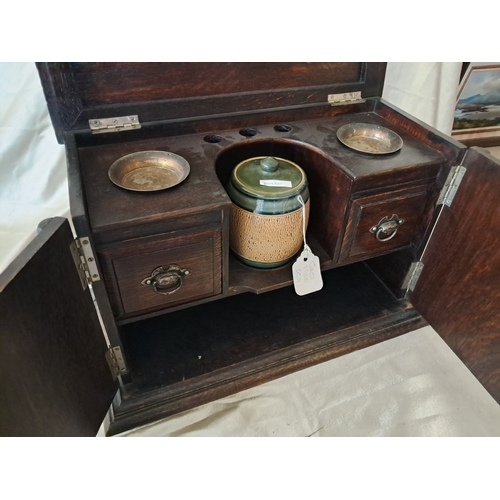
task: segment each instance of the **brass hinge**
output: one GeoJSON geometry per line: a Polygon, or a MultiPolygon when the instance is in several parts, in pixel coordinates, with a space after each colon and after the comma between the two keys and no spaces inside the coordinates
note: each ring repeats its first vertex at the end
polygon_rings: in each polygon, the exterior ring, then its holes
{"type": "Polygon", "coordinates": [[[352,92],[337,94],[332,94],[328,95],[328,103],[333,106],[334,105],[339,105],[361,103],[366,101],[362,98],[361,91],[352,92]]]}
{"type": "Polygon", "coordinates": [[[454,166],[451,170],[437,200],[436,205],[442,204],[450,207],[457,192],[461,182],[465,174],[467,169],[462,166],[454,166]]]}
{"type": "Polygon", "coordinates": [[[96,134],[98,133],[117,132],[121,131],[141,128],[141,125],[137,115],[126,116],[109,118],[90,119],[89,122],[91,132],[96,134]]]}
{"type": "Polygon", "coordinates": [[[110,368],[114,381],[118,376],[127,374],[128,370],[120,347],[116,346],[117,347],[110,347],[106,353],[106,359],[110,368]]]}
{"type": "Polygon", "coordinates": [[[405,291],[414,291],[416,285],[419,279],[423,269],[424,265],[422,261],[417,261],[412,263],[403,283],[402,288],[407,290],[405,291]]]}
{"type": "Polygon", "coordinates": [[[83,289],[86,289],[88,284],[101,280],[100,277],[94,254],[92,250],[90,242],[88,238],[77,238],[70,244],[70,248],[82,285],[83,289]]]}

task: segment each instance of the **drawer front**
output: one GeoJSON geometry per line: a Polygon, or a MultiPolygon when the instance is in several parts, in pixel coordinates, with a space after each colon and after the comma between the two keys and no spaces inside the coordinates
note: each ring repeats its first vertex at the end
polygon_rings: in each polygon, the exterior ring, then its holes
{"type": "Polygon", "coordinates": [[[426,206],[430,185],[417,188],[359,198],[352,202],[341,249],[339,261],[353,261],[378,256],[410,245],[420,229],[419,224],[426,206]]]}
{"type": "Polygon", "coordinates": [[[222,285],[221,238],[220,229],[197,234],[172,238],[131,246],[108,253],[107,260],[111,263],[115,280],[115,293],[110,295],[115,297],[115,309],[118,316],[138,314],[161,309],[201,299],[221,293],[222,285]]]}

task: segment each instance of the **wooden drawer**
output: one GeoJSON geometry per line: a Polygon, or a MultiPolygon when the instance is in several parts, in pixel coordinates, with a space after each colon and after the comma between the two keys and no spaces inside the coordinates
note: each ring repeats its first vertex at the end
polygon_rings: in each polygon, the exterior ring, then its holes
{"type": "Polygon", "coordinates": [[[419,229],[419,224],[425,209],[431,185],[426,185],[358,198],[352,201],[338,262],[359,260],[384,254],[410,245],[419,229]],[[392,233],[379,232],[379,238],[386,241],[379,241],[375,229],[385,216],[390,219],[394,216],[403,221],[391,238],[392,233]]]}
{"type": "Polygon", "coordinates": [[[200,233],[146,241],[137,240],[120,247],[109,249],[100,253],[106,284],[110,293],[111,301],[117,317],[141,314],[201,299],[222,293],[221,230],[217,229],[200,233]]]}

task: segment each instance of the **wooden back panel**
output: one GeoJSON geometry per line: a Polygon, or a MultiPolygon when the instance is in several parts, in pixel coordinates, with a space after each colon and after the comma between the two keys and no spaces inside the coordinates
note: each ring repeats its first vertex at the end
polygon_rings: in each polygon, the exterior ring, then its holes
{"type": "Polygon", "coordinates": [[[191,98],[231,94],[246,92],[266,92],[277,89],[295,89],[314,86],[327,86],[333,83],[349,83],[361,81],[363,68],[362,64],[335,63],[227,63],[70,63],[80,91],[84,106],[157,100],[191,98]]]}

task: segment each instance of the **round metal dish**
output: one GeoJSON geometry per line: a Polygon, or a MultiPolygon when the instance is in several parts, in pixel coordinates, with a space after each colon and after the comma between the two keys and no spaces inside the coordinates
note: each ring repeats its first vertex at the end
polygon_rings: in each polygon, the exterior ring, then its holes
{"type": "Polygon", "coordinates": [[[393,153],[401,149],[403,142],[400,136],[396,133],[384,127],[376,125],[364,123],[355,123],[342,126],[338,129],[337,134],[338,140],[351,149],[365,153],[373,154],[377,155],[393,153]]]}
{"type": "Polygon", "coordinates": [[[143,151],[124,156],[115,161],[108,170],[108,174],[111,181],[118,186],[128,190],[137,191],[156,191],[166,189],[174,186],[182,182],[188,175],[190,171],[189,163],[185,159],[180,156],[170,152],[156,151],[143,151]]]}

